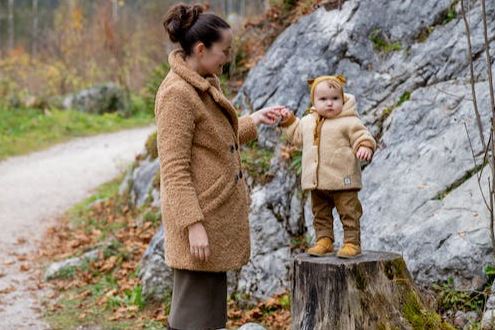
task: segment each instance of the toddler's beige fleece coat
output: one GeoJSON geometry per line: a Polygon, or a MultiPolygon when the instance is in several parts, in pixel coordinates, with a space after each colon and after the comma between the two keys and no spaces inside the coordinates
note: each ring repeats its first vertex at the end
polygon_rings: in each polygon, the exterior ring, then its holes
{"type": "Polygon", "coordinates": [[[241,167],[239,144],[248,142],[258,137],[256,127],[250,115],[238,118],[236,110],[221,91],[217,76],[205,78],[186,66],[183,50],[174,50],[169,56],[170,71],[160,86],[156,96],[155,107],[160,174],[161,207],[165,236],[165,258],[168,265],[174,268],[201,271],[224,271],[241,268],[250,258],[250,242],[248,220],[248,213],[250,201],[246,184],[242,174],[241,167]],[[200,221],[205,227],[209,240],[211,255],[208,262],[202,262],[193,258],[190,252],[187,226],[200,221]]]}
{"type": "Polygon", "coordinates": [[[302,148],[302,174],[301,185],[304,190],[318,189],[323,190],[345,190],[362,188],[360,163],[356,156],[356,152],[360,146],[370,147],[374,151],[377,147],[374,139],[358,117],[355,98],[352,94],[344,94],[344,101],[342,113],[333,118],[321,118],[315,110],[300,119],[291,114],[281,125],[286,133],[289,141],[293,144],[302,148]]]}

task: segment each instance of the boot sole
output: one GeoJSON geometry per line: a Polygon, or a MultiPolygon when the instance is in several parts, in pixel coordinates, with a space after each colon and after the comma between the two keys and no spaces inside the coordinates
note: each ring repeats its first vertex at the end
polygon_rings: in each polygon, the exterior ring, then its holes
{"type": "Polygon", "coordinates": [[[338,259],[339,258],[346,259],[351,259],[361,256],[361,253],[353,256],[347,256],[339,255],[337,254],[338,259]]]}
{"type": "Polygon", "coordinates": [[[330,256],[335,255],[335,252],[328,252],[330,253],[320,254],[312,253],[308,253],[308,255],[315,257],[319,257],[330,256]]]}

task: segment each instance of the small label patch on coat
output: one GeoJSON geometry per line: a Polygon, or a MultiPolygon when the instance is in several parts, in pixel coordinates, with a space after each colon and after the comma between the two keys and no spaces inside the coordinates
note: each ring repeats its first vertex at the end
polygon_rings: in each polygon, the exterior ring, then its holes
{"type": "Polygon", "coordinates": [[[351,177],[347,176],[348,177],[344,177],[344,185],[349,186],[347,185],[351,185],[351,177]]]}

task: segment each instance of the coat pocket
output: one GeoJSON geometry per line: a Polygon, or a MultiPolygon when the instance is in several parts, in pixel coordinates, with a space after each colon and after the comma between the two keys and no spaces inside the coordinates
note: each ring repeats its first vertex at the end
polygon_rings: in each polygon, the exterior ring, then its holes
{"type": "Polygon", "coordinates": [[[224,177],[221,173],[210,186],[203,191],[198,194],[198,198],[200,202],[200,204],[204,201],[210,199],[214,196],[219,194],[222,190],[224,185],[224,177]]]}

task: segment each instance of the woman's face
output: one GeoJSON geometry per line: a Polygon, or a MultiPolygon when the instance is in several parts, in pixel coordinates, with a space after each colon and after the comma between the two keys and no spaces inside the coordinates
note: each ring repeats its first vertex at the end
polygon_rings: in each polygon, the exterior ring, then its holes
{"type": "Polygon", "coordinates": [[[204,47],[198,54],[198,60],[200,72],[204,75],[211,75],[213,74],[218,75],[222,75],[223,66],[231,60],[231,47],[233,36],[232,29],[223,29],[221,32],[222,37],[219,41],[212,44],[210,48],[204,47]]]}

